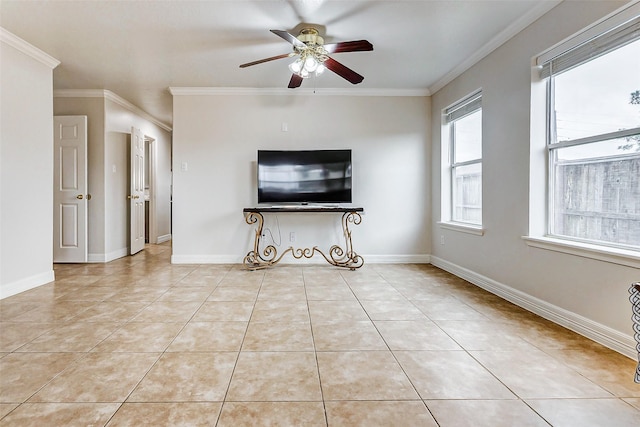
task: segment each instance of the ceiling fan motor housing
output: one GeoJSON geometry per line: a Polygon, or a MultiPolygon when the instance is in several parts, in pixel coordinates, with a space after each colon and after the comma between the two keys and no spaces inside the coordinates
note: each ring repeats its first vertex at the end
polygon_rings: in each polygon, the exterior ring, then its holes
{"type": "Polygon", "coordinates": [[[306,28],[301,30],[299,36],[298,34],[297,39],[304,43],[308,45],[313,45],[320,46],[324,44],[324,39],[320,36],[318,31],[314,28],[306,28]]]}

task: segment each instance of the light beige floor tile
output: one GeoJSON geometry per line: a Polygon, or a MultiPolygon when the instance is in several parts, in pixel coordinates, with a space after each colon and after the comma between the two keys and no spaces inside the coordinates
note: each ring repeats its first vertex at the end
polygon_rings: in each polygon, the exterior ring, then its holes
{"type": "Polygon", "coordinates": [[[362,301],[369,300],[381,300],[383,301],[398,300],[402,301],[407,299],[393,287],[387,284],[369,284],[363,285],[351,284],[350,287],[353,293],[354,293],[358,300],[362,301]]]}
{"type": "Polygon", "coordinates": [[[55,378],[30,399],[30,403],[41,402],[123,402],[136,385],[144,376],[158,358],[158,354],[148,353],[89,353],[55,378]]]}
{"type": "Polygon", "coordinates": [[[200,302],[166,301],[157,301],[150,304],[131,320],[135,322],[182,322],[186,323],[202,305],[200,302]]]}
{"type": "Polygon", "coordinates": [[[110,286],[83,286],[58,298],[59,301],[102,301],[106,300],[114,295],[118,292],[117,288],[110,286]]]}
{"type": "Polygon", "coordinates": [[[185,325],[182,323],[151,323],[133,322],[124,325],[95,347],[92,352],[152,352],[156,353],[165,351],[171,342],[185,325]]]}
{"type": "Polygon", "coordinates": [[[314,285],[306,286],[307,299],[310,301],[314,300],[329,301],[355,301],[356,297],[351,290],[346,284],[343,283],[338,285],[314,285]]]}
{"type": "Polygon", "coordinates": [[[309,310],[306,301],[296,301],[260,300],[256,302],[251,319],[252,322],[309,322],[309,310]]]}
{"type": "Polygon", "coordinates": [[[234,352],[218,352],[216,353],[165,353],[140,383],[128,399],[128,402],[184,402],[188,401],[199,402],[207,401],[212,402],[221,402],[224,398],[238,354],[234,352]]]}
{"type": "Polygon", "coordinates": [[[199,286],[175,286],[170,288],[158,298],[158,301],[195,301],[202,302],[207,299],[213,290],[207,287],[199,286]]]}
{"type": "Polygon", "coordinates": [[[22,405],[1,421],[0,424],[4,427],[14,426],[18,427],[29,426],[75,426],[82,427],[96,425],[104,425],[118,408],[119,403],[27,403],[22,405]]]}
{"type": "Polygon", "coordinates": [[[8,414],[18,406],[20,404],[14,403],[0,403],[0,420],[8,414]]]}
{"type": "Polygon", "coordinates": [[[378,321],[374,322],[381,335],[391,350],[461,350],[460,346],[437,326],[433,322],[425,320],[416,320],[412,321],[378,321]]]}
{"type": "Polygon", "coordinates": [[[373,320],[428,320],[426,316],[415,306],[409,301],[405,299],[400,300],[367,300],[361,301],[362,305],[369,316],[373,320]]]}
{"type": "Polygon", "coordinates": [[[250,322],[242,347],[242,351],[314,351],[314,344],[311,331],[310,323],[308,322],[250,322]]]}
{"type": "Polygon", "coordinates": [[[258,300],[296,301],[306,301],[306,294],[304,285],[278,284],[264,284],[264,282],[258,295],[258,300]]]}
{"type": "Polygon", "coordinates": [[[527,399],[527,403],[552,425],[558,427],[569,426],[592,427],[612,426],[619,427],[637,427],[640,423],[640,411],[620,399],[553,399],[531,400],[527,399]]]}
{"type": "Polygon", "coordinates": [[[513,399],[516,397],[488,371],[464,351],[394,351],[394,354],[423,399],[513,399]]]}
{"type": "Polygon", "coordinates": [[[438,426],[422,401],[330,401],[326,403],[328,427],[339,426],[362,427],[408,426],[417,427],[434,427],[438,426]]]}
{"type": "Polygon", "coordinates": [[[355,321],[351,322],[329,323],[314,324],[313,328],[313,337],[317,351],[344,351],[367,350],[388,350],[388,348],[378,331],[371,321],[355,321]]]}
{"type": "Polygon", "coordinates": [[[20,352],[85,352],[89,351],[119,328],[122,324],[114,323],[90,323],[79,322],[75,323],[68,323],[62,324],[45,333],[19,349],[20,352]]]}
{"type": "Polygon", "coordinates": [[[582,349],[570,350],[546,350],[544,351],[618,397],[640,397],[640,384],[634,383],[634,375],[637,362],[601,346],[597,346],[592,343],[582,349]]]}
{"type": "Polygon", "coordinates": [[[169,287],[169,285],[165,288],[154,286],[137,286],[125,286],[120,288],[119,292],[110,297],[107,301],[127,301],[146,302],[150,303],[158,299],[161,295],[165,293],[169,287]]]}
{"type": "Polygon", "coordinates": [[[326,426],[324,411],[322,402],[225,402],[217,427],[243,427],[266,426],[295,426],[316,427],[326,426]]]}
{"type": "Polygon", "coordinates": [[[463,320],[467,321],[484,320],[489,320],[486,316],[475,310],[470,306],[455,298],[450,298],[440,301],[414,301],[415,306],[421,310],[430,320],[463,320]]]}
{"type": "Polygon", "coordinates": [[[202,305],[191,321],[198,322],[223,321],[249,321],[254,306],[254,302],[246,301],[205,301],[202,305]]]}
{"type": "Polygon", "coordinates": [[[521,398],[607,398],[612,396],[609,392],[587,379],[577,372],[539,350],[525,350],[486,351],[474,351],[470,354],[502,382],[521,398]]]}
{"type": "Polygon", "coordinates": [[[54,323],[41,323],[19,322],[0,322],[0,352],[11,352],[28,343],[39,336],[47,332],[57,325],[54,323]]]}
{"type": "Polygon", "coordinates": [[[251,286],[220,286],[214,290],[208,298],[208,301],[248,301],[252,302],[256,300],[259,290],[259,286],[255,287],[251,286]]]}
{"type": "Polygon", "coordinates": [[[522,348],[527,349],[534,348],[533,346],[521,338],[510,329],[510,325],[503,322],[473,320],[475,321],[443,320],[434,320],[434,323],[466,350],[505,350],[522,348]]]}
{"type": "Polygon", "coordinates": [[[168,352],[203,352],[226,351],[239,351],[247,328],[247,322],[195,322],[193,321],[188,323],[167,349],[168,352]]]}
{"type": "Polygon", "coordinates": [[[107,301],[105,302],[100,302],[81,313],[72,320],[75,322],[126,322],[132,319],[137,314],[150,304],[146,302],[128,301],[107,301]]]}
{"type": "Polygon", "coordinates": [[[72,319],[98,302],[96,301],[62,301],[54,300],[43,304],[39,304],[36,308],[26,312],[24,314],[15,316],[10,320],[17,322],[37,322],[41,323],[56,322],[64,322],[72,319]]]}
{"type": "Polygon", "coordinates": [[[386,351],[370,351],[366,352],[318,352],[317,356],[322,386],[324,400],[413,400],[418,399],[418,395],[407,377],[390,352],[386,351]]]}
{"type": "Polygon", "coordinates": [[[12,353],[0,359],[0,403],[22,403],[58,374],[71,366],[82,355],[74,353],[12,353]]]}
{"type": "Polygon", "coordinates": [[[640,398],[625,398],[622,400],[631,405],[637,409],[640,410],[640,398]]]}
{"type": "Polygon", "coordinates": [[[313,324],[352,321],[366,321],[370,320],[367,314],[358,301],[308,301],[308,305],[312,323],[313,324]]]}
{"type": "Polygon", "coordinates": [[[124,403],[107,425],[107,427],[127,427],[150,426],[215,426],[223,403],[203,402],[181,402],[179,403],[124,403]]]}
{"type": "Polygon", "coordinates": [[[550,425],[521,400],[429,400],[424,401],[438,423],[440,427],[546,427],[550,425]]]}
{"type": "Polygon", "coordinates": [[[316,362],[313,352],[241,352],[229,388],[227,401],[321,401],[322,397],[316,362]]]}

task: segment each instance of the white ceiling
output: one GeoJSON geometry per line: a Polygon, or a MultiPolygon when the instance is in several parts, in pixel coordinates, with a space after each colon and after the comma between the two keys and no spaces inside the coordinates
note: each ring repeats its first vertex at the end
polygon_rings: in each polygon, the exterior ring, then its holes
{"type": "Polygon", "coordinates": [[[374,45],[374,51],[334,54],[333,58],[363,75],[366,79],[356,87],[331,72],[304,82],[298,91],[310,88],[371,91],[381,90],[433,92],[557,4],[559,0],[462,0],[436,1],[432,0],[390,1],[311,0],[105,1],[46,1],[0,0],[0,26],[59,60],[61,64],[54,70],[54,89],[108,89],[163,122],[172,125],[172,101],[168,87],[275,88],[286,89],[290,76],[287,66],[290,60],[283,59],[241,69],[240,64],[263,58],[290,52],[292,46],[267,30],[274,29],[289,30],[296,36],[301,23],[317,24],[326,43],[366,39],[374,45]]]}

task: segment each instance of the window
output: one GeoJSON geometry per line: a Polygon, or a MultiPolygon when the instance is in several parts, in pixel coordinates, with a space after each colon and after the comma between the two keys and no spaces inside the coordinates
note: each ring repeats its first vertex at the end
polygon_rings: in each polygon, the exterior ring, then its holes
{"type": "Polygon", "coordinates": [[[600,245],[636,250],[640,250],[640,16],[595,37],[543,63],[542,76],[547,78],[547,145],[549,178],[547,202],[549,211],[547,227],[549,236],[600,245]]]}
{"type": "Polygon", "coordinates": [[[443,189],[443,205],[448,204],[448,215],[444,214],[443,219],[453,222],[478,226],[482,226],[482,123],[481,92],[478,91],[455,104],[445,110],[445,126],[444,133],[449,135],[447,151],[448,157],[443,168],[450,175],[443,182],[450,182],[449,189],[443,189]]]}

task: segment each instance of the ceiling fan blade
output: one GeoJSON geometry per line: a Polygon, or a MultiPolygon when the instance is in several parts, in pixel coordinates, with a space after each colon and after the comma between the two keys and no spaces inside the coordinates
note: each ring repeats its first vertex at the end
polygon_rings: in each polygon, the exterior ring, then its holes
{"type": "Polygon", "coordinates": [[[242,64],[238,67],[243,68],[263,63],[279,59],[290,57],[296,55],[293,53],[287,53],[289,54],[284,54],[271,57],[262,59],[255,61],[243,64],[242,64]]]}
{"type": "Polygon", "coordinates": [[[288,88],[294,89],[300,86],[303,80],[303,78],[296,74],[292,74],[292,76],[289,83],[288,88]]]}
{"type": "Polygon", "coordinates": [[[364,77],[349,68],[329,57],[324,62],[325,67],[347,80],[353,84],[357,84],[363,81],[364,77]]]}
{"type": "Polygon", "coordinates": [[[302,48],[306,48],[306,44],[297,39],[297,38],[288,32],[283,30],[269,30],[273,33],[279,36],[290,43],[296,47],[302,48]]]}
{"type": "Polygon", "coordinates": [[[330,54],[333,53],[337,53],[359,51],[373,51],[373,45],[366,40],[356,40],[358,41],[341,42],[330,44],[326,44],[322,47],[330,54]]]}

